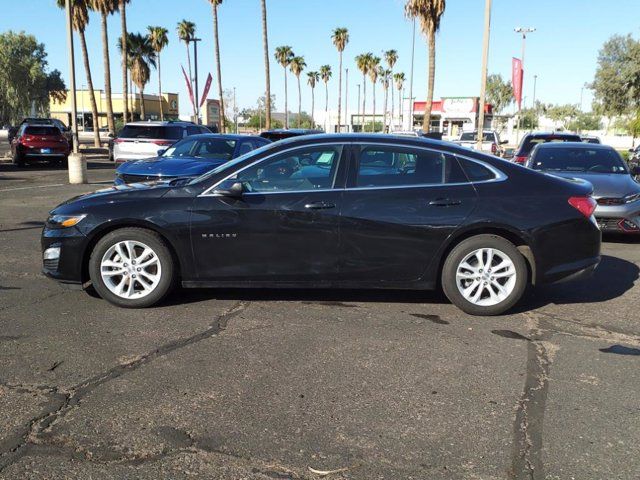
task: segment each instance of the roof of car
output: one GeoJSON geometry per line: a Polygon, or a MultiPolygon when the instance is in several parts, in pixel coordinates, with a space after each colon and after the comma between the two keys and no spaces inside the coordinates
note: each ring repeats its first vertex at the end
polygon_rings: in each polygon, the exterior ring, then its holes
{"type": "Polygon", "coordinates": [[[134,122],[129,122],[124,126],[134,125],[139,126],[137,125],[144,126],[158,126],[181,125],[195,125],[195,123],[188,121],[138,121],[134,122]]]}
{"type": "Polygon", "coordinates": [[[550,142],[546,143],[541,143],[536,146],[537,149],[552,149],[571,148],[594,149],[612,149],[614,148],[608,145],[590,143],[582,142],[550,142]]]}
{"type": "Polygon", "coordinates": [[[318,133],[323,133],[323,131],[322,130],[312,129],[306,129],[299,128],[295,129],[278,129],[266,130],[261,133],[281,133],[298,134],[303,135],[301,134],[318,133]]]}
{"type": "Polygon", "coordinates": [[[268,139],[263,138],[256,135],[232,134],[230,134],[204,133],[206,134],[199,134],[191,135],[185,138],[191,139],[196,138],[215,138],[225,140],[231,140],[254,139],[258,139],[262,141],[268,141],[268,139]]]}
{"type": "Polygon", "coordinates": [[[536,138],[543,137],[555,137],[559,138],[566,137],[581,137],[578,134],[569,132],[533,132],[528,134],[527,135],[527,136],[536,138]]]}

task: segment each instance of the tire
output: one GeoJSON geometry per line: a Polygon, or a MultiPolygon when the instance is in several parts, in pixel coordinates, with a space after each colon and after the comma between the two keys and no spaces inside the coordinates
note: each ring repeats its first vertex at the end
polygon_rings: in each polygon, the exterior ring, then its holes
{"type": "Polygon", "coordinates": [[[65,156],[60,162],[60,166],[63,168],[67,168],[68,166],[68,156],[65,156]]]}
{"type": "Polygon", "coordinates": [[[526,290],[528,282],[528,272],[525,259],[513,244],[500,236],[483,234],[469,238],[456,245],[446,258],[443,268],[441,280],[444,293],[453,304],[468,314],[485,316],[500,315],[514,306],[520,299],[526,290]],[[489,254],[493,258],[489,263],[489,254]],[[492,268],[485,268],[488,263],[492,268]]]}
{"type": "Polygon", "coordinates": [[[17,148],[16,151],[12,158],[12,163],[16,166],[22,169],[25,165],[25,161],[23,155],[21,155],[17,148]]]}
{"type": "Polygon", "coordinates": [[[159,235],[152,231],[139,228],[122,228],[109,233],[99,240],[92,251],[89,261],[89,274],[96,292],[104,299],[117,306],[127,308],[145,308],[160,302],[174,287],[176,274],[175,261],[167,245],[159,235]],[[148,255],[149,250],[153,255],[148,255]]]}

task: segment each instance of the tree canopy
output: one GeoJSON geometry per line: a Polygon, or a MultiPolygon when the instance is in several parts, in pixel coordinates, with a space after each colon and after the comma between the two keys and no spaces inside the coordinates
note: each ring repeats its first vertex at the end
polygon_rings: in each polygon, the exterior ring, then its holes
{"type": "Polygon", "coordinates": [[[66,87],[58,69],[48,73],[47,55],[43,44],[37,42],[36,38],[23,32],[17,33],[10,31],[0,34],[0,124],[9,123],[13,124],[17,123],[30,113],[32,106],[39,112],[43,114],[49,114],[49,96],[63,102],[66,98],[66,87]]]}
{"type": "Polygon", "coordinates": [[[493,109],[496,114],[500,114],[513,100],[513,89],[510,81],[505,82],[500,74],[492,74],[487,76],[486,93],[486,101],[493,106],[493,109]]]}

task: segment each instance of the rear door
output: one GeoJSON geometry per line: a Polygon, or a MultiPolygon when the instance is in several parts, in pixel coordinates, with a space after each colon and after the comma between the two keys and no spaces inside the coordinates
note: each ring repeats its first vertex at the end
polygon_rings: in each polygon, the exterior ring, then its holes
{"type": "Polygon", "coordinates": [[[340,277],[344,280],[378,284],[391,283],[411,283],[421,279],[435,254],[448,236],[470,215],[476,203],[476,191],[468,181],[455,156],[440,151],[420,147],[378,144],[355,144],[347,186],[342,201],[341,244],[342,254],[340,277]]]}

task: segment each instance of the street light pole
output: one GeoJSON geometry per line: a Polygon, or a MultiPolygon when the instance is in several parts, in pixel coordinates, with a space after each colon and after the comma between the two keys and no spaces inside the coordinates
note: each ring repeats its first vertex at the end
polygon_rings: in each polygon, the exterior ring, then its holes
{"type": "Polygon", "coordinates": [[[189,41],[193,42],[194,46],[194,71],[195,79],[194,77],[195,85],[195,93],[194,91],[195,99],[195,106],[196,123],[200,124],[199,102],[198,95],[198,66],[197,47],[197,43],[202,39],[193,37],[189,41]]]}
{"type": "Polygon", "coordinates": [[[413,20],[412,43],[411,64],[410,75],[409,96],[410,100],[409,109],[409,129],[413,131],[413,90],[414,70],[415,48],[415,41],[416,23],[415,16],[413,20]]]}
{"type": "Polygon", "coordinates": [[[533,93],[533,97],[532,106],[535,110],[536,93],[537,77],[537,76],[538,75],[534,75],[534,80],[533,93]]]}
{"type": "Polygon", "coordinates": [[[357,84],[358,94],[358,99],[357,103],[358,111],[358,118],[361,118],[359,114],[360,112],[360,108],[361,102],[360,104],[361,96],[361,84],[357,84]]]}
{"type": "Polygon", "coordinates": [[[485,107],[487,72],[488,55],[490,35],[490,24],[492,0],[485,0],[484,26],[482,64],[481,71],[481,84],[478,111],[477,142],[477,148],[480,152],[482,146],[484,127],[485,107]]]}
{"type": "MultiPolygon", "coordinates": [[[[524,68],[526,37],[527,33],[531,33],[536,31],[536,28],[526,27],[518,27],[513,30],[517,33],[520,33],[522,36],[521,59],[522,79],[521,96],[524,90],[524,68]]],[[[520,128],[521,118],[521,104],[519,104],[518,111],[517,135],[516,139],[516,143],[519,143],[520,128]]]]}
{"type": "Polygon", "coordinates": [[[72,112],[71,118],[72,138],[72,148],[74,153],[78,153],[78,134],[77,117],[75,71],[74,48],[72,22],[71,0],[66,0],[65,5],[66,20],[67,38],[67,42],[69,59],[70,79],[71,106],[72,112]]]}
{"type": "Polygon", "coordinates": [[[349,132],[348,113],[348,80],[349,70],[347,67],[345,70],[346,75],[345,82],[345,113],[344,124],[347,128],[347,132],[349,132]]]}

